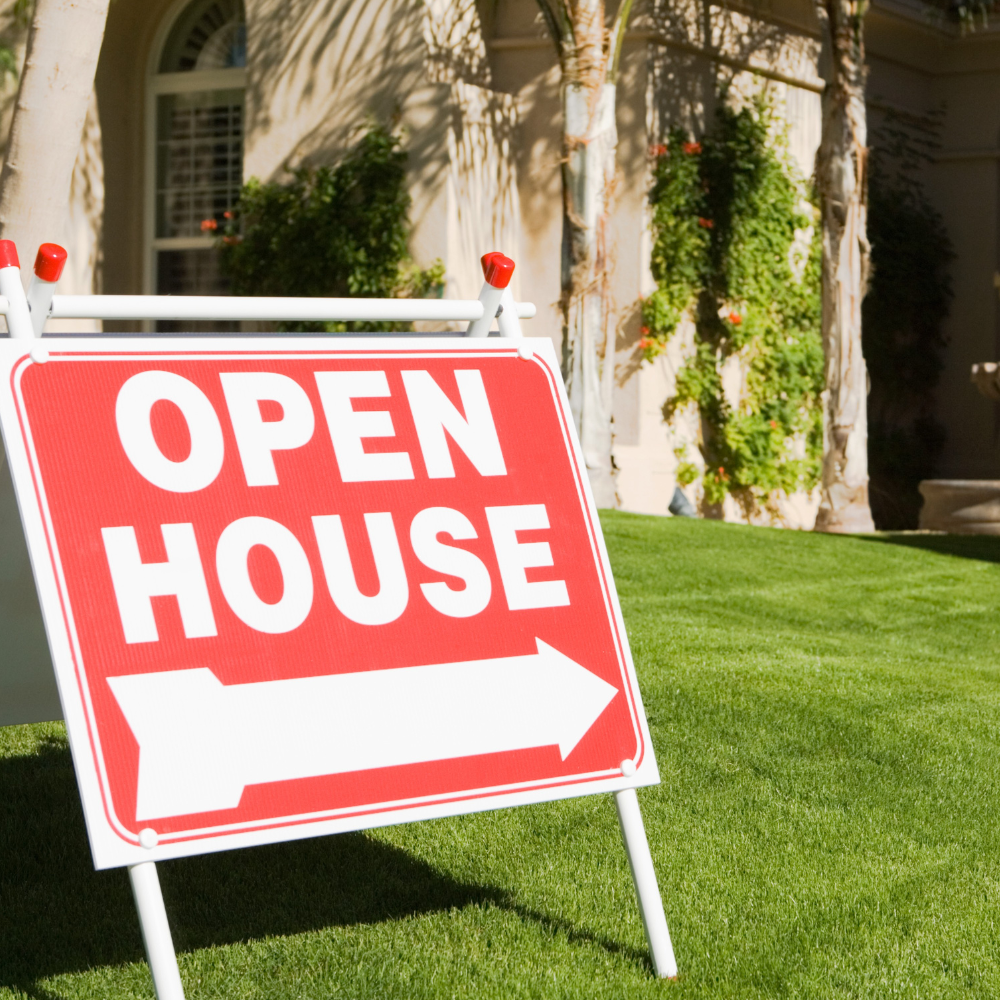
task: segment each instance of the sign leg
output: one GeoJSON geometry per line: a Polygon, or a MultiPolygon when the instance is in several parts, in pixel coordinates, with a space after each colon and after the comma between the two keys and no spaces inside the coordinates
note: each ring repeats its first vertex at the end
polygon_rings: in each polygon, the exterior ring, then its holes
{"type": "Polygon", "coordinates": [[[129,866],[129,875],[138,912],[143,939],[150,969],[152,974],[157,1000],[184,1000],[184,993],[155,864],[151,861],[129,866]]]}
{"type": "Polygon", "coordinates": [[[627,789],[614,794],[617,812],[637,894],[642,919],[656,976],[662,978],[676,978],[678,974],[675,958],[637,797],[635,789],[627,789]]]}

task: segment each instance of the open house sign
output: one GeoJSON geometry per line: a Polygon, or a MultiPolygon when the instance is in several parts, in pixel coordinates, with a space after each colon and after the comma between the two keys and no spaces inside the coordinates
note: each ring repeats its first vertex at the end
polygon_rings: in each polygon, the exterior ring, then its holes
{"type": "Polygon", "coordinates": [[[550,342],[436,339],[47,340],[47,356],[16,340],[0,345],[5,381],[0,413],[52,649],[96,864],[103,867],[652,783],[658,779],[608,563],[550,342]]]}

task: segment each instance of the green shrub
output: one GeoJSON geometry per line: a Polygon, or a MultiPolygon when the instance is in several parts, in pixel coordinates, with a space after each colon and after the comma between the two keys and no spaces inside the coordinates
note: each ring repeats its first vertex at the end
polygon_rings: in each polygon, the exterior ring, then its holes
{"type": "MultiPolygon", "coordinates": [[[[222,271],[229,279],[233,295],[368,297],[423,296],[441,291],[444,269],[440,261],[424,271],[415,267],[408,254],[410,197],[406,188],[406,153],[399,148],[399,138],[378,126],[370,128],[336,166],[300,167],[288,183],[249,181],[245,186],[220,242],[222,271]]],[[[400,329],[404,324],[285,323],[284,330],[400,329]]]]}
{"type": "Polygon", "coordinates": [[[695,320],[695,351],[677,374],[677,392],[663,407],[668,420],[679,407],[694,401],[701,417],[705,499],[715,504],[731,493],[749,514],[775,490],[811,489],[819,479],[822,442],[822,417],[819,402],[824,374],[820,327],[820,247],[816,214],[784,149],[773,115],[763,100],[737,111],[722,101],[712,131],[697,144],[678,128],[671,131],[667,145],[655,148],[655,177],[651,192],[653,236],[652,270],[658,289],[644,303],[643,349],[648,359],[663,350],[687,309],[695,320]],[[731,406],[722,390],[722,368],[736,354],[746,375],[739,405],[731,406]]]}

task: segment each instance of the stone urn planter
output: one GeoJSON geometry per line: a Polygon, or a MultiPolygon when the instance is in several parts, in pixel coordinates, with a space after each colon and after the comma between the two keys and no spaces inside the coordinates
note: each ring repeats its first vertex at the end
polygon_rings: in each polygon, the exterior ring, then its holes
{"type": "Polygon", "coordinates": [[[1000,535],[1000,480],[924,480],[919,485],[919,490],[924,499],[919,520],[920,529],[962,534],[1000,535]]]}

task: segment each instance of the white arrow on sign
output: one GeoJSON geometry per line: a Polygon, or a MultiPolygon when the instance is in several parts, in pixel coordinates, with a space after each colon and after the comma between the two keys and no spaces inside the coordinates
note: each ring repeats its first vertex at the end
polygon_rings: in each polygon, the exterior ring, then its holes
{"type": "Polygon", "coordinates": [[[107,681],[140,747],[136,817],[137,821],[237,807],[247,785],[555,745],[564,760],[611,702],[618,689],[536,637],[537,654],[224,686],[208,667],[112,677],[107,681]]]}

